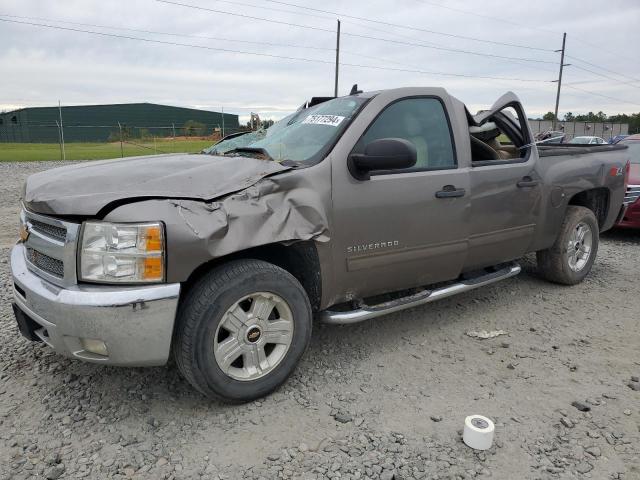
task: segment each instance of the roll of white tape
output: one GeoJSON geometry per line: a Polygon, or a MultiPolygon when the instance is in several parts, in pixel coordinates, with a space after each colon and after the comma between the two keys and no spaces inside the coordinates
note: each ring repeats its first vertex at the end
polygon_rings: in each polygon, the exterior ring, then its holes
{"type": "Polygon", "coordinates": [[[463,440],[466,445],[477,450],[488,450],[492,445],[495,427],[493,422],[489,418],[479,415],[466,416],[463,434],[463,440]]]}

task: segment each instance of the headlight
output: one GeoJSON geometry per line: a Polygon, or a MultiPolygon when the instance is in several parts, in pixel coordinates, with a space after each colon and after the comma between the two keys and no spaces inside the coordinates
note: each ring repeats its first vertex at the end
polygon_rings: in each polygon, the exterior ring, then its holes
{"type": "Polygon", "coordinates": [[[162,223],[125,224],[101,222],[85,222],[83,226],[80,255],[79,279],[83,281],[111,283],[150,283],[164,281],[164,229],[162,223]]]}

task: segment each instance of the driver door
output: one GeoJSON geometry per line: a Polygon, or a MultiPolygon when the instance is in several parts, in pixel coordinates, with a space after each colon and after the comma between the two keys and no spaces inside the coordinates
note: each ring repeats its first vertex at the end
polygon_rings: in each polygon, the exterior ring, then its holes
{"type": "Polygon", "coordinates": [[[377,116],[364,125],[365,131],[357,138],[350,152],[345,151],[334,159],[332,190],[334,208],[332,248],[337,269],[335,275],[338,285],[345,285],[347,298],[360,298],[386,292],[404,289],[456,278],[462,270],[467,252],[470,187],[468,168],[458,168],[453,136],[443,100],[435,96],[392,99],[377,116]],[[358,180],[351,175],[346,166],[349,153],[362,153],[368,143],[383,138],[401,138],[413,143],[417,152],[416,166],[407,169],[372,172],[369,180],[358,180]]]}

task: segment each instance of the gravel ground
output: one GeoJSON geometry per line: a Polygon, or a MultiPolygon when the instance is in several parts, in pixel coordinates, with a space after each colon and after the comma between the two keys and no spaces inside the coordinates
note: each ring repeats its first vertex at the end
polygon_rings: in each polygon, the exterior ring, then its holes
{"type": "Polygon", "coordinates": [[[523,274],[494,286],[347,328],[316,325],[312,344],[295,374],[278,392],[262,400],[243,405],[225,405],[206,400],[181,379],[175,368],[117,369],[68,360],[19,336],[10,309],[12,290],[7,257],[15,237],[20,186],[28,174],[51,167],[54,163],[0,163],[0,426],[0,478],[222,478],[456,479],[460,478],[537,479],[557,478],[640,479],[640,329],[638,325],[640,306],[640,232],[616,232],[605,234],[594,270],[583,284],[569,288],[545,283],[536,276],[531,259],[525,259],[523,274]],[[490,451],[474,452],[461,442],[461,431],[466,414],[488,415],[496,424],[496,440],[490,451]],[[509,334],[485,341],[469,337],[466,331],[504,329],[509,334]],[[577,401],[590,411],[581,412],[571,404],[577,401]]]}

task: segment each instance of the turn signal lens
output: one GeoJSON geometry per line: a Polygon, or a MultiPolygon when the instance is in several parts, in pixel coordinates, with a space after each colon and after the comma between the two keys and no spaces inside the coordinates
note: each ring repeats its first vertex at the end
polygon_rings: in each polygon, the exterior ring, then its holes
{"type": "Polygon", "coordinates": [[[162,280],[163,276],[163,266],[161,257],[149,257],[144,259],[144,269],[142,274],[143,279],[147,281],[158,281],[162,280]]]}
{"type": "Polygon", "coordinates": [[[142,236],[141,247],[144,245],[144,250],[147,252],[160,252],[162,249],[162,231],[159,225],[151,225],[141,229],[142,236]]]}

